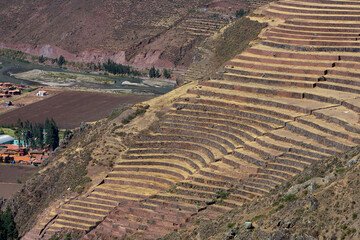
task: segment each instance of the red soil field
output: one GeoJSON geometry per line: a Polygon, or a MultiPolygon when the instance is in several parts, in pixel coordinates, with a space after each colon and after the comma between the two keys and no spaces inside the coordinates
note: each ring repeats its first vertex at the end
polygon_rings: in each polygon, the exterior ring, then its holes
{"type": "Polygon", "coordinates": [[[26,179],[34,173],[38,171],[40,169],[39,168],[32,166],[17,165],[11,164],[0,164],[0,183],[17,183],[18,180],[21,180],[21,182],[25,182],[26,179]]]}
{"type": "Polygon", "coordinates": [[[48,118],[53,118],[57,124],[59,128],[66,129],[72,129],[80,126],[80,122],[90,122],[99,120],[109,115],[115,109],[121,105],[134,104],[148,99],[151,97],[145,96],[125,95],[81,92],[63,92],[52,97],[46,99],[6,113],[0,115],[0,126],[7,126],[16,123],[19,118],[23,121],[28,120],[33,123],[43,123],[48,118]]]}
{"type": "Polygon", "coordinates": [[[18,183],[18,180],[22,182],[23,183],[33,174],[39,170],[39,168],[32,166],[13,165],[11,164],[0,164],[0,198],[4,198],[6,199],[10,197],[15,193],[21,189],[22,185],[18,183]]]}
{"type": "Polygon", "coordinates": [[[4,198],[7,199],[11,197],[14,194],[21,189],[22,184],[4,183],[0,183],[0,198],[4,198]]]}

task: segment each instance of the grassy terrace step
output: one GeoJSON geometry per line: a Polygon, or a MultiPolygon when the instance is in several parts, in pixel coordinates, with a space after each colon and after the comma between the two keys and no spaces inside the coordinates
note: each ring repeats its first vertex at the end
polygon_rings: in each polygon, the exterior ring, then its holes
{"type": "Polygon", "coordinates": [[[254,53],[246,52],[239,55],[238,55],[233,59],[227,62],[226,65],[232,65],[232,63],[236,63],[244,61],[253,62],[259,63],[274,64],[289,66],[293,65],[296,67],[300,66],[309,67],[318,67],[327,68],[332,67],[334,60],[321,61],[315,62],[311,59],[301,58],[295,59],[287,57],[281,57],[280,53],[279,56],[274,53],[271,55],[259,55],[254,53]]]}
{"type": "Polygon", "coordinates": [[[310,164],[309,162],[305,161],[295,160],[290,158],[282,157],[278,157],[272,162],[277,163],[284,165],[292,166],[296,167],[300,169],[303,169],[309,166],[310,164]]]}
{"type": "Polygon", "coordinates": [[[155,136],[155,139],[151,140],[151,139],[142,141],[138,141],[130,146],[136,148],[157,148],[161,147],[178,148],[184,148],[190,150],[194,149],[196,146],[200,150],[207,156],[210,161],[217,159],[228,152],[223,146],[216,142],[212,140],[208,140],[208,139],[189,136],[185,136],[169,135],[164,134],[164,135],[152,135],[152,139],[155,136]]]}
{"type": "Polygon", "coordinates": [[[360,29],[360,27],[355,28],[351,26],[349,27],[339,27],[319,26],[311,26],[301,25],[283,24],[279,24],[276,28],[282,29],[293,30],[304,31],[318,33],[336,33],[340,34],[344,33],[345,34],[354,33],[358,33],[360,29]]]}
{"type": "Polygon", "coordinates": [[[260,188],[259,186],[249,185],[245,183],[243,185],[243,189],[249,191],[253,193],[256,193],[260,195],[260,196],[265,194],[269,193],[269,190],[268,189],[260,188]]]}
{"type": "Polygon", "coordinates": [[[345,131],[347,130],[337,124],[331,123],[315,117],[316,116],[307,116],[299,118],[296,121],[313,127],[317,129],[332,135],[349,140],[357,144],[360,144],[360,135],[351,132],[345,131]]]}
{"type": "Polygon", "coordinates": [[[274,4],[270,4],[270,9],[274,9],[280,11],[296,13],[312,14],[327,15],[353,15],[355,16],[360,15],[360,10],[358,7],[349,5],[344,5],[340,6],[336,9],[333,4],[331,8],[322,7],[319,5],[313,5],[311,6],[307,5],[303,5],[291,6],[291,4],[286,4],[286,1],[285,4],[278,3],[274,4]]]}
{"type": "Polygon", "coordinates": [[[286,72],[270,71],[263,71],[263,70],[247,68],[243,66],[241,67],[229,67],[225,66],[226,68],[224,75],[225,76],[231,74],[231,76],[235,75],[253,77],[257,77],[275,79],[283,80],[283,81],[287,80],[302,81],[313,82],[317,82],[319,77],[319,75],[309,74],[297,74],[293,73],[291,74],[286,72]]]}
{"type": "MultiPolygon", "coordinates": [[[[338,55],[323,55],[311,53],[304,53],[306,52],[301,53],[289,50],[285,50],[273,48],[267,48],[263,46],[259,45],[260,46],[255,46],[251,48],[246,49],[243,53],[245,54],[249,53],[255,55],[271,57],[278,58],[286,58],[294,60],[292,61],[299,60],[315,60],[323,62],[324,61],[329,61],[331,62],[338,61],[338,55]]],[[[279,28],[273,28],[272,31],[277,30],[279,30],[279,28]]]]}
{"type": "Polygon", "coordinates": [[[279,141],[267,136],[263,136],[256,139],[256,142],[265,147],[274,149],[279,151],[286,152],[291,152],[305,156],[318,159],[322,159],[331,156],[330,154],[323,153],[316,150],[306,149],[308,148],[304,147],[288,142],[283,142],[279,141]]]}
{"type": "MultiPolygon", "coordinates": [[[[360,42],[356,41],[357,40],[351,41],[340,41],[336,39],[325,40],[315,39],[314,40],[308,39],[310,40],[297,39],[293,37],[291,38],[283,38],[279,36],[273,37],[275,36],[267,36],[267,40],[272,42],[290,44],[305,46],[312,46],[329,47],[327,46],[336,47],[336,46],[343,47],[350,47],[348,48],[354,47],[355,49],[359,47],[360,46],[360,42]]],[[[271,68],[269,67],[267,68],[264,67],[260,69],[273,69],[286,70],[292,73],[305,73],[320,74],[321,76],[321,71],[317,70],[319,71],[309,69],[303,70],[305,71],[290,69],[292,68],[277,68],[275,67],[271,68]]]]}
{"type": "Polygon", "coordinates": [[[320,88],[328,89],[345,92],[351,93],[355,93],[359,94],[360,92],[360,87],[358,86],[353,86],[345,84],[334,83],[324,82],[320,82],[322,83],[317,83],[316,86],[320,88]]]}
{"type": "Polygon", "coordinates": [[[135,165],[138,165],[138,163],[142,165],[159,165],[163,164],[166,165],[171,164],[175,165],[180,166],[185,170],[183,171],[189,171],[192,173],[200,168],[199,167],[198,165],[193,162],[196,160],[191,160],[187,158],[181,156],[166,154],[153,154],[133,155],[129,155],[125,154],[123,155],[122,156],[122,161],[117,164],[121,165],[123,162],[126,166],[127,163],[135,165]]]}
{"type": "Polygon", "coordinates": [[[214,141],[223,147],[219,150],[223,153],[231,151],[231,149],[236,148],[232,140],[231,142],[231,138],[227,138],[228,136],[224,137],[224,133],[222,133],[218,131],[212,131],[212,129],[207,129],[196,127],[187,127],[183,125],[182,126],[178,124],[163,124],[163,122],[160,126],[160,132],[163,134],[181,136],[187,136],[204,138],[210,140],[214,141]]]}
{"type": "Polygon", "coordinates": [[[330,69],[328,72],[330,79],[331,77],[336,79],[340,78],[344,78],[344,81],[338,83],[348,84],[356,86],[360,86],[359,82],[359,78],[360,76],[358,66],[354,66],[357,67],[353,69],[348,67],[347,68],[343,67],[341,67],[337,66],[343,62],[339,62],[339,64],[336,63],[334,68],[330,69]]]}
{"type": "Polygon", "coordinates": [[[99,205],[109,206],[116,207],[119,203],[118,201],[112,200],[107,200],[100,198],[89,195],[88,196],[80,197],[76,200],[73,200],[73,202],[82,202],[94,204],[99,205]]]}
{"type": "Polygon", "coordinates": [[[228,115],[221,113],[217,113],[205,111],[202,107],[202,109],[198,110],[181,109],[181,111],[175,110],[170,110],[168,115],[167,116],[171,117],[175,116],[184,118],[185,119],[189,119],[194,118],[199,119],[199,121],[205,122],[206,117],[207,118],[212,119],[211,121],[216,121],[216,123],[220,121],[228,122],[231,123],[231,126],[236,126],[236,123],[245,124],[253,126],[257,126],[260,130],[265,129],[269,130],[278,128],[282,126],[281,124],[275,124],[270,122],[266,120],[263,120],[255,119],[250,116],[251,117],[242,116],[228,115]]]}
{"type": "Polygon", "coordinates": [[[173,212],[167,211],[162,212],[154,211],[153,210],[135,206],[124,206],[126,207],[121,207],[116,210],[124,214],[129,214],[144,218],[152,219],[156,221],[156,220],[160,220],[162,222],[181,223],[185,223],[190,214],[179,211],[177,213],[173,212]]]}
{"type": "Polygon", "coordinates": [[[345,106],[340,106],[327,109],[323,109],[317,110],[313,112],[313,115],[319,118],[342,126],[348,131],[349,131],[360,134],[360,130],[359,117],[358,112],[350,110],[350,109],[354,109],[354,107],[360,106],[360,99],[356,98],[345,101],[343,104],[345,106]]]}
{"type": "Polygon", "coordinates": [[[72,200],[71,203],[72,205],[76,205],[84,207],[87,207],[95,209],[99,209],[103,210],[108,211],[112,210],[114,207],[114,205],[103,204],[90,202],[91,201],[86,201],[86,199],[82,199],[84,200],[72,200]]]}
{"type": "Polygon", "coordinates": [[[330,12],[329,10],[327,14],[324,10],[323,14],[316,13],[312,13],[307,10],[296,13],[286,11],[277,7],[272,7],[264,11],[264,14],[268,16],[273,16],[277,18],[282,18],[286,19],[293,18],[305,19],[320,20],[351,21],[358,21],[360,20],[360,16],[356,14],[352,15],[348,14],[349,15],[345,15],[342,13],[336,13],[332,14],[328,13],[330,12]]]}
{"type": "MultiPolygon", "coordinates": [[[[265,36],[270,37],[275,37],[287,39],[306,40],[315,40],[334,41],[341,41],[339,42],[346,41],[357,41],[357,40],[359,36],[353,37],[355,36],[344,36],[336,34],[335,34],[331,36],[323,36],[315,34],[314,33],[311,37],[310,32],[308,35],[304,34],[296,33],[298,34],[286,33],[281,33],[277,31],[270,31],[266,32],[265,36]]],[[[329,66],[323,66],[326,67],[331,67],[331,65],[329,66]]],[[[318,66],[316,63],[314,66],[318,66]]]]}
{"type": "Polygon", "coordinates": [[[167,155],[169,158],[182,159],[189,164],[191,164],[194,168],[198,169],[201,166],[206,166],[207,164],[207,159],[205,159],[200,155],[202,154],[195,151],[191,151],[184,149],[181,150],[177,149],[167,148],[169,149],[163,148],[154,148],[150,149],[131,149],[126,152],[126,155],[123,155],[123,158],[129,159],[136,158],[134,159],[139,159],[143,158],[146,159],[152,156],[156,158],[160,157],[165,156],[167,155]]]}
{"type": "Polygon", "coordinates": [[[212,199],[205,199],[194,196],[179,195],[172,193],[159,193],[153,196],[155,197],[151,198],[157,200],[159,199],[165,201],[175,202],[179,202],[180,204],[185,203],[190,204],[194,204],[194,207],[196,207],[200,208],[205,206],[205,202],[210,200],[212,199]]]}
{"type": "Polygon", "coordinates": [[[67,228],[71,228],[75,227],[80,228],[87,231],[88,230],[95,225],[91,224],[87,224],[82,222],[75,221],[77,220],[73,221],[72,221],[68,219],[57,219],[55,224],[59,224],[69,227],[67,228]]]}
{"type": "Polygon", "coordinates": [[[255,177],[251,177],[247,179],[247,184],[260,184],[265,187],[267,186],[268,189],[271,189],[282,183],[280,182],[268,179],[266,179],[255,177]]]}
{"type": "MultiPolygon", "coordinates": [[[[300,65],[299,66],[279,61],[274,61],[274,63],[267,63],[265,64],[259,60],[255,61],[250,59],[247,60],[239,59],[228,62],[227,67],[229,64],[232,68],[241,67],[248,68],[256,70],[275,72],[283,72],[301,74],[324,75],[324,67],[315,67],[300,65]]],[[[271,41],[285,43],[291,43],[296,40],[288,39],[284,39],[277,37],[268,37],[267,39],[271,41]]],[[[310,41],[297,41],[301,44],[310,44],[310,41]]],[[[291,62],[290,60],[287,62],[291,62]]]]}
{"type": "Polygon", "coordinates": [[[126,171],[135,172],[143,172],[158,173],[171,175],[177,178],[181,178],[182,179],[189,174],[186,172],[181,170],[176,168],[177,167],[163,166],[158,166],[154,167],[150,165],[151,166],[141,166],[141,167],[130,165],[129,166],[125,165],[117,165],[113,168],[112,172],[128,172],[126,171]]]}
{"type": "Polygon", "coordinates": [[[228,85],[219,83],[217,83],[218,85],[228,89],[236,89],[237,91],[255,93],[262,94],[279,96],[288,98],[305,99],[309,99],[321,102],[329,103],[334,104],[341,104],[345,100],[357,98],[358,94],[348,93],[342,92],[329,89],[313,88],[315,89],[301,88],[295,87],[271,86],[261,84],[249,83],[237,83],[233,83],[228,85]]]}
{"type": "Polygon", "coordinates": [[[259,169],[259,173],[262,173],[270,175],[276,177],[280,177],[286,179],[290,179],[296,175],[297,174],[286,171],[283,171],[276,168],[270,167],[272,168],[268,167],[270,168],[259,169]]]}
{"type": "Polygon", "coordinates": [[[186,129],[186,123],[188,128],[193,130],[194,129],[198,130],[200,133],[201,131],[206,132],[210,132],[218,135],[224,138],[232,143],[231,149],[238,145],[243,143],[245,140],[250,139],[250,140],[254,139],[257,135],[252,132],[250,132],[252,127],[248,127],[244,130],[240,130],[239,128],[235,128],[224,125],[219,125],[213,122],[204,123],[202,122],[189,122],[169,119],[161,125],[167,126],[171,126],[173,128],[177,127],[179,129],[186,129]]]}
{"type": "Polygon", "coordinates": [[[224,173],[220,171],[213,169],[209,168],[206,168],[199,170],[198,174],[204,176],[208,178],[212,178],[215,180],[226,181],[234,183],[238,183],[240,179],[239,178],[235,176],[236,177],[228,176],[224,175],[224,173]]]}
{"type": "Polygon", "coordinates": [[[189,111],[189,114],[181,114],[187,111],[183,110],[181,111],[173,111],[169,114],[166,115],[165,122],[187,123],[190,125],[199,126],[207,126],[214,129],[219,129],[223,131],[230,132],[237,135],[242,135],[241,132],[246,132],[245,137],[250,140],[254,139],[257,136],[262,135],[269,130],[270,130],[279,126],[270,127],[271,126],[262,122],[246,118],[232,118],[229,120],[225,119],[226,115],[216,114],[199,114],[203,112],[192,112],[196,116],[191,116],[189,111]]]}
{"type": "Polygon", "coordinates": [[[263,171],[261,173],[251,174],[249,177],[249,179],[255,179],[264,181],[268,181],[270,183],[275,183],[280,184],[285,182],[288,181],[288,178],[271,174],[267,173],[263,171]]]}
{"type": "Polygon", "coordinates": [[[302,162],[306,162],[310,164],[312,164],[318,162],[319,160],[318,158],[314,158],[310,157],[295,153],[291,152],[287,152],[283,154],[275,159],[274,161],[276,161],[276,159],[282,158],[286,158],[292,160],[292,161],[296,161],[300,163],[302,162]]]}
{"type": "Polygon", "coordinates": [[[278,40],[272,41],[268,39],[267,40],[263,40],[261,43],[262,45],[267,46],[278,48],[289,49],[293,49],[297,51],[303,51],[324,52],[332,52],[330,51],[337,52],[346,52],[353,53],[360,52],[360,47],[356,46],[337,46],[333,47],[330,43],[330,46],[315,46],[308,44],[310,45],[302,45],[294,43],[290,43],[278,42],[276,41],[278,40]]]}
{"type": "Polygon", "coordinates": [[[158,190],[163,191],[161,190],[166,190],[173,184],[167,184],[161,183],[157,181],[153,181],[141,179],[133,179],[123,178],[109,177],[104,180],[105,183],[113,184],[117,184],[133,186],[149,188],[158,190]]]}
{"type": "MultiPolygon", "coordinates": [[[[214,192],[210,192],[201,190],[178,187],[173,191],[176,193],[176,199],[179,201],[183,201],[188,202],[190,197],[190,199],[196,197],[197,201],[204,202],[210,201],[215,198],[216,193],[214,192]]],[[[224,199],[221,201],[216,201],[216,206],[217,204],[230,207],[236,207],[241,206],[244,201],[246,201],[246,198],[244,198],[239,195],[235,195],[234,194],[233,199],[224,199]]],[[[230,194],[229,198],[232,195],[230,194]]]]}
{"type": "Polygon", "coordinates": [[[176,161],[175,159],[171,159],[171,161],[168,157],[168,159],[151,159],[145,160],[141,159],[123,160],[120,162],[116,164],[118,165],[122,165],[141,166],[166,166],[179,169],[190,174],[197,170],[192,167],[192,166],[185,163],[181,161],[176,161]]]}
{"type": "Polygon", "coordinates": [[[346,140],[339,137],[328,134],[319,130],[308,125],[305,125],[299,122],[291,122],[286,125],[286,128],[294,132],[307,137],[312,138],[322,144],[332,146],[341,150],[348,150],[352,147],[358,145],[346,140]]]}
{"type": "Polygon", "coordinates": [[[265,147],[260,144],[257,142],[246,142],[244,145],[244,149],[250,151],[259,155],[265,159],[266,160],[276,158],[274,157],[279,156],[284,152],[276,149],[265,147]]]}
{"type": "Polygon", "coordinates": [[[232,154],[233,155],[226,155],[222,160],[222,162],[233,167],[238,171],[245,173],[256,173],[258,170],[258,166],[247,161],[232,154]]]}
{"type": "Polygon", "coordinates": [[[63,211],[66,215],[75,216],[73,217],[87,218],[89,219],[102,221],[106,215],[107,214],[98,214],[86,211],[75,210],[69,209],[63,209],[63,211]]]}
{"type": "Polygon", "coordinates": [[[251,93],[239,93],[235,91],[221,88],[222,89],[216,88],[216,85],[212,85],[212,81],[203,83],[205,86],[201,89],[195,91],[199,94],[203,96],[221,97],[221,99],[243,102],[254,104],[265,105],[271,107],[281,108],[303,113],[307,114],[311,114],[312,110],[323,108],[327,108],[335,105],[333,104],[325,103],[307,99],[303,99],[299,101],[295,99],[279,97],[272,97],[264,95],[257,94],[251,93]]]}
{"type": "Polygon", "coordinates": [[[326,5],[322,4],[322,5],[315,4],[312,2],[306,2],[302,1],[296,2],[289,2],[291,1],[283,2],[279,1],[275,4],[282,6],[292,7],[299,8],[321,9],[325,9],[342,10],[352,10],[356,9],[360,10],[359,6],[350,5],[346,5],[346,3],[341,5],[326,5]]]}
{"type": "Polygon", "coordinates": [[[120,202],[120,204],[130,201],[135,201],[139,200],[138,198],[122,196],[115,196],[107,194],[103,192],[92,191],[90,194],[86,199],[90,199],[94,201],[108,201],[115,202],[117,206],[120,202]]]}
{"type": "Polygon", "coordinates": [[[148,198],[150,199],[146,199],[146,203],[150,203],[156,205],[158,209],[159,208],[163,208],[170,209],[174,211],[181,211],[193,213],[198,211],[198,207],[193,204],[181,203],[177,201],[171,201],[153,198],[148,198]]]}
{"type": "Polygon", "coordinates": [[[96,192],[100,192],[108,194],[116,197],[117,196],[122,196],[134,198],[143,199],[149,197],[159,191],[147,188],[146,188],[131,186],[123,186],[115,184],[102,184],[95,189],[96,192]]]}
{"type": "MultiPolygon", "coordinates": [[[[253,119],[256,121],[267,121],[276,125],[284,126],[286,122],[291,121],[289,120],[284,120],[278,117],[277,117],[263,113],[259,113],[249,110],[250,111],[244,110],[239,110],[238,106],[240,105],[236,104],[228,104],[229,107],[217,106],[208,105],[192,104],[180,104],[179,102],[178,106],[182,106],[183,107],[187,110],[208,112],[218,114],[218,113],[223,114],[230,114],[235,117],[255,118],[253,119]]],[[[251,108],[254,110],[262,110],[266,112],[268,110],[257,108],[258,109],[251,108]]],[[[223,104],[225,103],[223,102],[218,102],[223,104]]],[[[232,119],[230,117],[230,115],[228,119],[232,119]]],[[[246,108],[246,105],[243,106],[246,108]]]]}
{"type": "Polygon", "coordinates": [[[169,128],[174,129],[175,127],[179,131],[190,129],[192,131],[194,131],[202,133],[209,133],[219,137],[224,138],[224,140],[230,148],[234,148],[243,142],[243,140],[236,135],[234,134],[230,131],[223,131],[225,130],[232,129],[224,125],[220,125],[220,126],[214,124],[208,123],[195,122],[177,121],[169,119],[166,120],[161,124],[162,128],[169,128]]]}
{"type": "Polygon", "coordinates": [[[110,178],[126,178],[131,179],[148,180],[165,184],[172,185],[173,183],[185,178],[185,176],[181,178],[176,176],[173,176],[171,171],[167,173],[161,172],[154,172],[157,170],[153,170],[153,172],[149,171],[145,172],[145,171],[138,172],[140,171],[113,171],[108,174],[109,179],[110,178]]]}
{"type": "MultiPolygon", "coordinates": [[[[270,30],[266,33],[277,34],[285,34],[296,35],[306,37],[318,38],[319,37],[331,37],[350,38],[354,39],[354,40],[359,37],[359,34],[355,32],[351,33],[341,33],[341,35],[340,37],[338,32],[318,32],[314,33],[314,31],[308,31],[305,29],[301,31],[302,30],[297,30],[285,29],[278,27],[270,30]]],[[[334,61],[336,60],[338,59],[334,59],[334,61]]]]}
{"type": "MultiPolygon", "coordinates": [[[[172,150],[167,150],[173,148],[176,150],[171,152],[180,152],[177,150],[183,149],[190,152],[194,152],[195,154],[199,153],[203,158],[205,162],[204,161],[205,164],[214,160],[214,154],[208,149],[206,145],[197,143],[189,143],[181,141],[176,142],[174,141],[166,141],[160,142],[138,142],[132,145],[132,153],[136,153],[133,149],[157,149],[158,152],[163,152],[170,151],[172,150]],[[165,149],[163,150],[158,150],[160,149],[165,149]]],[[[150,152],[152,151],[147,151],[150,152]]]]}
{"type": "MultiPolygon", "coordinates": [[[[216,162],[209,165],[210,168],[218,171],[224,173],[222,174],[230,175],[234,177],[240,178],[244,178],[248,176],[248,172],[246,172],[247,168],[245,168],[245,167],[241,169],[243,171],[239,171],[240,169],[234,167],[222,161],[218,161],[220,162],[216,162]]],[[[253,171],[251,172],[255,172],[257,171],[253,171]]]]}
{"type": "Polygon", "coordinates": [[[264,191],[264,193],[269,193],[273,188],[274,190],[274,186],[269,185],[268,183],[264,183],[253,181],[251,181],[247,180],[244,184],[245,186],[254,187],[258,189],[260,189],[264,191]]]}
{"type": "Polygon", "coordinates": [[[190,180],[197,184],[198,183],[202,184],[211,185],[219,187],[231,187],[235,186],[238,182],[238,180],[236,183],[230,182],[225,181],[227,180],[216,179],[203,175],[199,173],[197,173],[192,175],[187,179],[190,180]]]}
{"type": "Polygon", "coordinates": [[[55,231],[57,232],[64,229],[71,229],[69,228],[73,229],[85,231],[89,229],[82,227],[74,227],[76,226],[69,227],[68,225],[58,224],[56,223],[52,225],[51,226],[49,229],[51,231],[55,231]]]}
{"type": "MultiPolygon", "coordinates": [[[[252,149],[248,150],[249,149],[237,149],[239,150],[235,150],[233,154],[235,158],[241,159],[253,165],[262,167],[266,166],[267,160],[264,159],[268,157],[263,157],[261,156],[257,153],[252,151],[252,149]]],[[[229,160],[231,160],[230,158],[229,160]]]]}
{"type": "Polygon", "coordinates": [[[302,172],[303,170],[303,168],[301,167],[288,165],[287,163],[281,163],[274,161],[267,163],[266,169],[273,169],[279,171],[285,172],[286,174],[293,175],[293,176],[302,172]]]}
{"type": "Polygon", "coordinates": [[[99,215],[103,215],[105,216],[110,210],[98,208],[99,207],[91,207],[72,204],[72,202],[69,204],[65,204],[63,207],[63,209],[79,211],[85,212],[98,214],[99,215]]]}
{"type": "MultiPolygon", "coordinates": [[[[195,210],[190,210],[185,208],[183,209],[176,208],[164,206],[164,205],[159,206],[158,204],[154,204],[147,201],[141,201],[143,202],[138,202],[136,206],[135,204],[135,207],[143,209],[147,209],[158,212],[158,213],[170,215],[185,217],[189,217],[189,212],[191,215],[194,211],[195,210]]],[[[132,204],[131,206],[128,207],[132,207],[132,204]]]]}
{"type": "Polygon", "coordinates": [[[249,82],[266,84],[270,85],[293,86],[305,88],[313,88],[316,86],[315,82],[315,78],[314,80],[313,82],[307,81],[302,81],[282,79],[274,78],[269,78],[265,75],[264,77],[246,76],[236,73],[228,73],[228,72],[223,74],[224,81],[225,80],[230,82],[234,81],[249,82]]]}
{"type": "Polygon", "coordinates": [[[119,212],[119,218],[117,219],[122,227],[126,227],[129,229],[127,230],[132,229],[136,232],[141,229],[147,232],[147,233],[151,232],[155,232],[160,233],[160,236],[164,234],[169,231],[174,231],[172,230],[176,229],[176,225],[179,225],[184,223],[178,222],[167,221],[161,220],[156,220],[151,218],[141,217],[129,213],[119,212]]]}
{"type": "Polygon", "coordinates": [[[323,145],[312,139],[292,132],[286,129],[278,129],[276,130],[270,131],[265,134],[267,136],[279,142],[279,144],[282,144],[282,142],[290,143],[307,149],[311,149],[315,151],[322,152],[331,155],[335,155],[340,152],[338,149],[328,147],[323,145]]]}
{"type": "Polygon", "coordinates": [[[174,104],[175,107],[181,107],[184,109],[201,109],[207,111],[218,111],[221,113],[228,113],[234,115],[238,115],[242,116],[258,118],[261,120],[265,120],[265,119],[277,124],[284,124],[284,123],[295,119],[295,117],[303,115],[294,111],[267,106],[263,106],[254,104],[246,103],[240,103],[240,102],[223,99],[219,99],[211,98],[203,95],[200,99],[196,99],[193,103],[183,102],[179,102],[174,104]]]}

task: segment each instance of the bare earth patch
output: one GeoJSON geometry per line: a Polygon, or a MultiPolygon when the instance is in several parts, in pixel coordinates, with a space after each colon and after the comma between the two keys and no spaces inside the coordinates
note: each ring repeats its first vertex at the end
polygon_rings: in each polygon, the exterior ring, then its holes
{"type": "Polygon", "coordinates": [[[108,116],[113,110],[124,105],[133,104],[150,99],[146,96],[125,95],[113,94],[92,93],[86,92],[63,92],[52,97],[46,99],[6,113],[1,115],[0,124],[5,126],[8,125],[15,124],[19,118],[23,121],[28,120],[33,123],[37,122],[42,123],[48,118],[53,118],[60,128],[69,129],[79,127],[81,122],[91,122],[96,121],[108,116]]]}

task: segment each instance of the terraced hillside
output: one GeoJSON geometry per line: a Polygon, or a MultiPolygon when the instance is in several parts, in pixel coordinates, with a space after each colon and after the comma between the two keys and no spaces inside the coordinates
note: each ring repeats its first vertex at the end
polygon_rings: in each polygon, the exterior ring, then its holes
{"type": "Polygon", "coordinates": [[[360,127],[359,120],[360,106],[359,55],[360,45],[358,40],[360,32],[360,1],[322,0],[282,0],[270,4],[263,14],[280,22],[266,31],[261,42],[253,46],[227,63],[225,67],[226,71],[208,81],[199,83],[178,99],[172,107],[150,134],[138,136],[131,144],[129,149],[103,182],[90,193],[63,206],[63,211],[47,224],[40,234],[45,240],[58,231],[75,229],[87,232],[85,240],[96,236],[115,237],[131,236],[135,239],[155,239],[175,230],[185,228],[194,217],[212,218],[270,192],[276,186],[285,182],[313,163],[360,144],[360,127]]]}

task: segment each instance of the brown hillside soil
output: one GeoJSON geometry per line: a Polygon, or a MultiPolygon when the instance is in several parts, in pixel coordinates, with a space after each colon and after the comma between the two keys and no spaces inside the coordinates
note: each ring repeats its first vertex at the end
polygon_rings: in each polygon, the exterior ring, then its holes
{"type": "Polygon", "coordinates": [[[109,58],[119,63],[130,64],[141,68],[154,66],[161,67],[179,67],[188,66],[192,61],[194,47],[209,34],[206,21],[202,20],[201,25],[193,25],[192,18],[217,19],[220,29],[223,22],[222,18],[227,16],[218,16],[214,13],[235,14],[236,9],[243,8],[253,8],[255,1],[232,1],[213,3],[209,0],[173,1],[160,1],[148,0],[144,1],[114,0],[100,1],[90,0],[55,2],[43,0],[25,4],[18,0],[10,2],[3,0],[0,3],[3,7],[0,11],[0,24],[3,26],[0,31],[0,47],[10,48],[27,52],[36,55],[56,58],[62,55],[68,60],[87,62],[97,62],[105,61],[109,58]],[[199,9],[209,6],[209,13],[204,13],[199,9]]]}
{"type": "Polygon", "coordinates": [[[46,118],[53,118],[60,128],[69,129],[79,127],[81,122],[90,122],[99,120],[107,116],[115,109],[122,105],[133,104],[149,98],[144,96],[119,95],[115,94],[106,94],[82,92],[62,92],[62,93],[49,97],[42,101],[34,103],[7,113],[1,115],[0,124],[5,126],[8,125],[15,124],[18,118],[24,121],[27,120],[34,123],[36,122],[43,123],[46,118]]]}

